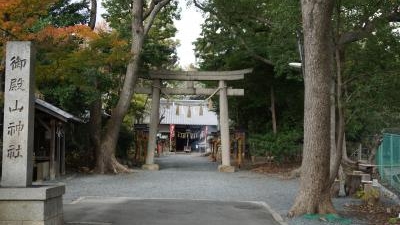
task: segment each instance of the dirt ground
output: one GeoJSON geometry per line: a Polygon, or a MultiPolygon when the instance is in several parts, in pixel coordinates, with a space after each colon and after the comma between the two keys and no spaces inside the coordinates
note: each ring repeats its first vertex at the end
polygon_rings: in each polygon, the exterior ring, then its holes
{"type": "MultiPolygon", "coordinates": [[[[366,224],[377,225],[400,225],[400,206],[396,205],[392,205],[385,203],[379,202],[373,205],[364,204],[354,205],[351,204],[345,205],[344,209],[340,211],[341,216],[346,217],[356,218],[362,221],[366,224]]],[[[252,165],[250,170],[257,173],[261,173],[270,176],[277,176],[283,179],[288,179],[292,170],[299,168],[300,164],[298,163],[287,164],[267,163],[259,163],[261,164],[252,165]]]]}
{"type": "Polygon", "coordinates": [[[340,213],[347,217],[353,217],[366,222],[367,224],[382,225],[400,225],[400,219],[398,218],[400,211],[400,206],[389,205],[381,203],[374,205],[360,204],[362,205],[346,205],[344,210],[340,213]]]}
{"type": "Polygon", "coordinates": [[[263,174],[268,175],[281,177],[284,179],[286,179],[291,176],[291,172],[296,169],[300,167],[301,163],[277,163],[271,162],[273,163],[259,163],[252,165],[249,166],[249,169],[254,172],[263,174]]]}

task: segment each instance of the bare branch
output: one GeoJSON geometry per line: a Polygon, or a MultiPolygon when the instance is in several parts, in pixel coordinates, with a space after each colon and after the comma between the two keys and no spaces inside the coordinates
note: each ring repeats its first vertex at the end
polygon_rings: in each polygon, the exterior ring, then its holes
{"type": "Polygon", "coordinates": [[[205,6],[201,4],[196,0],[193,0],[194,5],[201,10],[205,12],[209,12],[214,14],[216,13],[210,12],[210,10],[207,10],[205,6]]]}
{"type": "Polygon", "coordinates": [[[172,0],[157,0],[159,1],[154,1],[155,6],[154,7],[152,11],[150,13],[148,17],[147,15],[147,20],[144,24],[144,34],[147,35],[153,23],[156,16],[161,9],[171,1],[172,0]]]}
{"type": "Polygon", "coordinates": [[[355,31],[351,31],[341,34],[338,41],[338,45],[342,45],[354,42],[362,39],[367,37],[367,36],[371,34],[371,33],[375,28],[375,23],[371,23],[373,22],[369,23],[365,26],[359,30],[355,31]]]}
{"type": "Polygon", "coordinates": [[[269,27],[270,27],[274,24],[271,21],[265,18],[255,15],[249,15],[249,19],[250,18],[254,19],[260,22],[269,27]]]}
{"type": "Polygon", "coordinates": [[[143,21],[148,17],[153,10],[156,4],[155,2],[157,2],[158,4],[159,0],[152,0],[149,7],[146,11],[145,13],[144,11],[143,20],[143,21]]]}
{"type": "Polygon", "coordinates": [[[269,65],[274,66],[274,63],[272,61],[265,58],[259,55],[252,50],[247,44],[244,40],[244,39],[239,36],[238,37],[240,42],[246,50],[250,55],[251,57],[264,63],[269,65]]]}
{"type": "Polygon", "coordinates": [[[20,39],[18,37],[9,31],[1,27],[0,26],[0,30],[4,32],[5,34],[15,38],[18,39],[20,39]]]}
{"type": "MultiPolygon", "coordinates": [[[[370,21],[370,20],[365,21],[365,25],[358,30],[354,31],[350,31],[342,34],[339,38],[338,43],[338,45],[342,45],[354,42],[362,39],[365,38],[373,32],[377,25],[377,21],[382,18],[375,18],[375,19],[370,21]]],[[[393,11],[393,12],[386,16],[387,22],[400,22],[400,13],[399,9],[397,9],[393,11]]]]}

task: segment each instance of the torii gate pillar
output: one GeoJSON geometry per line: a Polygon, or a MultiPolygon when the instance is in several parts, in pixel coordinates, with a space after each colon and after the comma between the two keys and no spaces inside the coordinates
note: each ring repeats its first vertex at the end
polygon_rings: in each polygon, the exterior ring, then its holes
{"type": "Polygon", "coordinates": [[[142,168],[148,170],[159,170],[159,165],[154,163],[154,154],[156,147],[156,142],[158,129],[159,119],[160,96],[160,88],[161,84],[159,79],[155,79],[154,81],[153,79],[152,96],[152,100],[151,113],[149,131],[149,135],[148,146],[147,150],[146,161],[142,168]]]}
{"type": "Polygon", "coordinates": [[[219,82],[220,96],[219,94],[220,106],[220,125],[221,141],[222,161],[222,165],[219,165],[218,170],[221,172],[234,172],[235,168],[230,164],[230,148],[229,125],[228,104],[226,83],[224,80],[220,80],[219,82]]]}
{"type": "Polygon", "coordinates": [[[152,94],[152,103],[150,123],[148,148],[147,151],[146,163],[143,167],[143,169],[154,170],[158,170],[159,166],[154,163],[154,153],[156,146],[156,138],[159,121],[159,113],[160,93],[161,91],[166,94],[191,95],[216,95],[215,90],[211,89],[188,87],[184,89],[160,88],[160,80],[198,81],[219,81],[220,109],[220,126],[221,138],[222,164],[217,168],[221,172],[234,172],[235,168],[230,163],[229,117],[228,116],[228,101],[227,96],[244,96],[244,89],[234,89],[226,87],[226,81],[237,80],[244,79],[244,74],[251,73],[253,69],[243,69],[245,70],[227,71],[149,71],[150,79],[154,80],[152,89],[148,88],[143,88],[137,87],[135,92],[143,94],[152,94]]]}

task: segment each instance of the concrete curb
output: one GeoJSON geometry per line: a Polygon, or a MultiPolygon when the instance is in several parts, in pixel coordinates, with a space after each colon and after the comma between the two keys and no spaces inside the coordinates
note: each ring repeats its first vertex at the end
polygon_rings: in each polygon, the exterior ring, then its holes
{"type": "Polygon", "coordinates": [[[288,225],[288,223],[286,223],[279,213],[278,213],[274,210],[265,202],[255,202],[253,203],[257,203],[265,207],[271,214],[276,221],[282,225],[288,225]]]}
{"type": "Polygon", "coordinates": [[[79,197],[79,198],[67,204],[73,204],[71,205],[76,204],[80,202],[85,199],[87,198],[85,197],[79,197]]]}

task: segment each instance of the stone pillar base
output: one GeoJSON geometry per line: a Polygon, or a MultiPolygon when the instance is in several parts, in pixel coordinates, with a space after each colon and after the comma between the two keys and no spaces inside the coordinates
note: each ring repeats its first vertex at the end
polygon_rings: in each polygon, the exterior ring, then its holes
{"type": "Polygon", "coordinates": [[[63,207],[62,196],[65,192],[65,185],[59,186],[34,186],[23,188],[0,187],[0,224],[14,224],[55,225],[64,225],[63,216],[63,207]]]}
{"type": "Polygon", "coordinates": [[[142,169],[147,170],[154,171],[158,171],[159,169],[159,165],[157,164],[144,164],[142,167],[142,169]]]}
{"type": "Polygon", "coordinates": [[[234,166],[220,165],[218,167],[218,171],[220,172],[224,172],[231,173],[235,172],[235,168],[234,166]]]}

